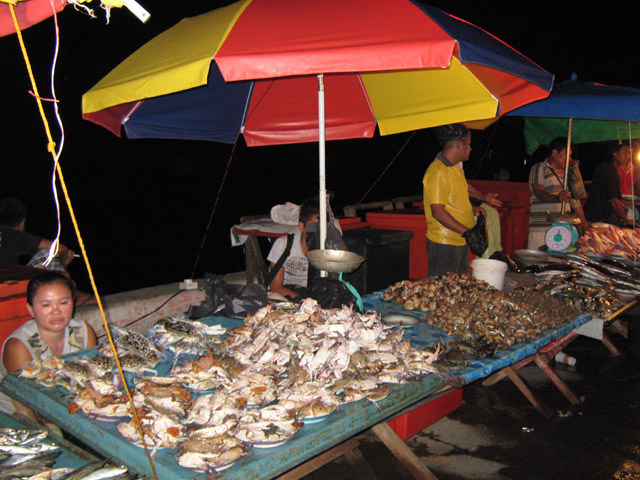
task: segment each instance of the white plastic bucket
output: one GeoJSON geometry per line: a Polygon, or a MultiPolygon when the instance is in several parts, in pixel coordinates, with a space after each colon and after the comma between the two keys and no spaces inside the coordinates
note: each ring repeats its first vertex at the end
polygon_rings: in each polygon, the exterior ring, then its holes
{"type": "Polygon", "coordinates": [[[488,259],[475,259],[471,262],[472,276],[477,279],[485,281],[499,290],[502,290],[504,283],[505,275],[508,267],[506,263],[498,260],[488,259]]]}

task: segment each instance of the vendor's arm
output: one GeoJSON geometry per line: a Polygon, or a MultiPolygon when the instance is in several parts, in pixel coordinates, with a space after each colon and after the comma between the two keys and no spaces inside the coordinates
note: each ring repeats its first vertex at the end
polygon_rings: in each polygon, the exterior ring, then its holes
{"type": "Polygon", "coordinates": [[[627,218],[627,208],[623,200],[619,198],[611,198],[609,201],[613,208],[615,213],[622,219],[624,223],[628,224],[632,224],[633,222],[632,220],[627,218]]]}
{"type": "MultiPolygon", "coordinates": [[[[64,245],[60,244],[58,250],[58,255],[60,259],[64,266],[66,266],[73,260],[75,253],[64,245]]],[[[53,243],[51,240],[43,239],[39,243],[38,248],[43,249],[50,249],[53,243]]]]}
{"type": "Polygon", "coordinates": [[[502,206],[502,202],[497,198],[499,194],[492,194],[494,193],[486,194],[482,193],[475,187],[469,183],[468,186],[469,192],[469,196],[477,199],[495,208],[498,208],[502,206]]]}
{"type": "Polygon", "coordinates": [[[570,200],[571,194],[568,190],[564,190],[555,195],[550,193],[546,192],[543,185],[539,184],[534,184],[533,189],[535,196],[542,202],[549,203],[553,203],[570,200]]]}
{"type": "Polygon", "coordinates": [[[584,213],[584,211],[581,202],[579,202],[581,203],[576,205],[572,204],[572,207],[574,211],[579,218],[581,223],[581,227],[585,230],[589,228],[589,224],[584,213]]]}
{"type": "MultiPolygon", "coordinates": [[[[293,290],[289,289],[284,286],[284,266],[280,268],[280,269],[271,282],[269,287],[270,291],[275,292],[283,296],[288,296],[292,298],[296,298],[299,294],[293,290]]],[[[274,269],[275,264],[272,263],[269,268],[274,269]]]]}
{"type": "MultiPolygon", "coordinates": [[[[4,346],[2,360],[8,373],[14,373],[22,369],[26,363],[30,362],[33,359],[27,348],[21,340],[14,338],[10,338],[4,346]]],[[[39,421],[39,419],[35,412],[18,402],[12,399],[17,412],[22,414],[34,420],[39,421]]]]}
{"type": "Polygon", "coordinates": [[[461,235],[469,229],[466,226],[457,221],[453,216],[446,211],[445,205],[441,204],[432,204],[430,208],[433,217],[444,226],[448,229],[453,231],[461,235]]]}

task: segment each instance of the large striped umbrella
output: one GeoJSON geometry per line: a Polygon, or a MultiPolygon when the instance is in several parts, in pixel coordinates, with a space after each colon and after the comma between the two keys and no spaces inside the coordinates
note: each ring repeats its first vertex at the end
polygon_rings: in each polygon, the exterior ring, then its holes
{"type": "Polygon", "coordinates": [[[456,122],[489,118],[547,96],[553,84],[553,76],[498,39],[471,24],[432,7],[409,0],[244,0],[182,21],[138,49],[83,96],[83,117],[121,135],[122,128],[128,138],[165,138],[207,140],[234,143],[241,133],[249,146],[320,141],[320,199],[324,199],[324,140],[372,137],[377,125],[382,135],[456,122]]]}

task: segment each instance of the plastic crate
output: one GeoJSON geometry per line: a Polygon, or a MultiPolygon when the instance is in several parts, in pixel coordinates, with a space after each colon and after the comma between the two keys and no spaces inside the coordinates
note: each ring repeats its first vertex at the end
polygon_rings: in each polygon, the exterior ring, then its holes
{"type": "Polygon", "coordinates": [[[388,424],[401,439],[406,440],[434,423],[448,414],[460,407],[462,403],[462,395],[463,389],[456,389],[417,408],[401,416],[387,422],[388,424]]]}
{"type": "Polygon", "coordinates": [[[26,309],[26,297],[27,280],[20,281],[8,281],[0,283],[0,348],[5,340],[11,333],[25,322],[31,318],[26,309]]]}

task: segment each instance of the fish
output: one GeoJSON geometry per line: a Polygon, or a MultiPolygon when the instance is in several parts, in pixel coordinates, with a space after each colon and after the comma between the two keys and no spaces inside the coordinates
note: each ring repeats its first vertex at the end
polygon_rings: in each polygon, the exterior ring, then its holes
{"type": "Polygon", "coordinates": [[[124,474],[128,472],[128,467],[122,466],[109,465],[94,471],[83,477],[81,477],[77,480],[103,480],[112,478],[117,477],[124,474]]]}
{"type": "Polygon", "coordinates": [[[48,443],[38,442],[40,443],[29,444],[25,446],[21,445],[0,445],[0,451],[6,452],[14,455],[23,454],[37,453],[41,452],[45,452],[61,448],[54,443],[48,443]]]}
{"type": "Polygon", "coordinates": [[[34,475],[30,477],[26,478],[26,480],[60,480],[66,475],[70,473],[75,471],[75,469],[66,467],[61,467],[63,468],[58,468],[42,472],[34,475]]]}
{"type": "Polygon", "coordinates": [[[61,450],[54,450],[49,452],[39,453],[19,454],[13,455],[8,459],[0,465],[0,469],[4,469],[5,467],[14,466],[21,464],[28,463],[36,463],[45,464],[50,461],[52,465],[55,460],[62,452],[61,450]]]}
{"type": "Polygon", "coordinates": [[[82,479],[88,475],[104,467],[109,463],[103,460],[102,460],[98,460],[86,464],[58,480],[78,480],[82,479]]]}
{"type": "Polygon", "coordinates": [[[29,477],[34,475],[39,474],[46,470],[50,470],[50,468],[42,465],[28,465],[26,466],[22,465],[18,465],[13,467],[5,469],[0,472],[0,480],[12,480],[16,478],[29,477]]]}

